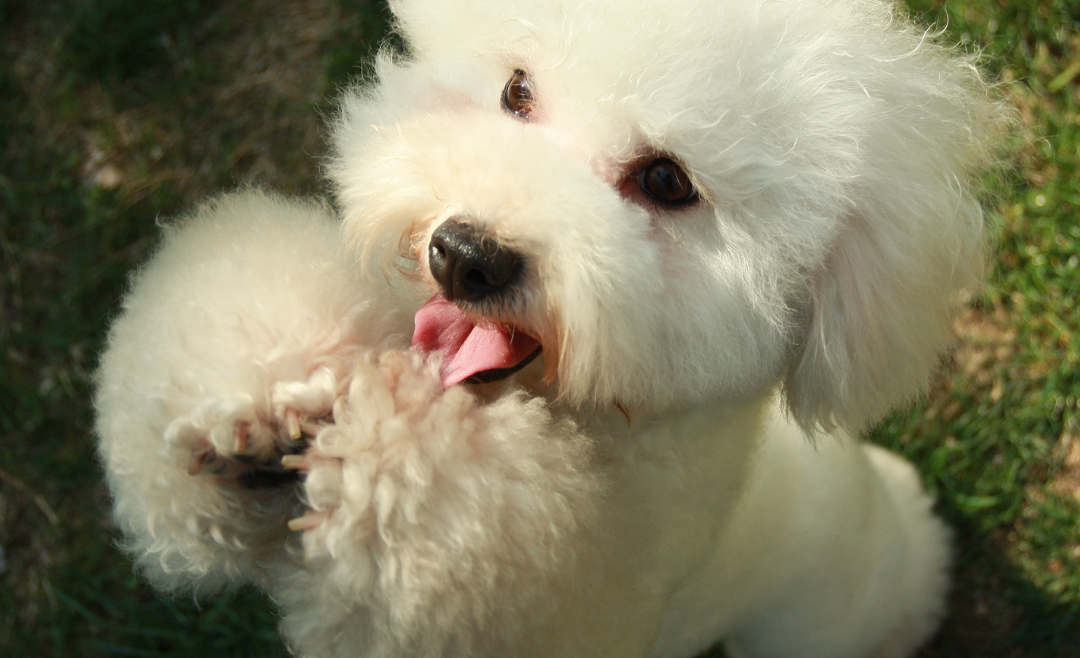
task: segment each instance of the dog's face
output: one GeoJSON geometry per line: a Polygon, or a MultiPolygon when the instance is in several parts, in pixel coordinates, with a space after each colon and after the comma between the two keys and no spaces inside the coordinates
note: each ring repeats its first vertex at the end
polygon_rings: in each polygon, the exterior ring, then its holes
{"type": "Polygon", "coordinates": [[[437,296],[417,313],[416,343],[444,353],[446,385],[508,376],[541,352],[545,371],[563,396],[575,402],[664,410],[710,400],[756,396],[785,379],[789,404],[803,423],[841,421],[855,427],[921,383],[943,339],[947,310],[976,260],[979,210],[962,189],[975,145],[963,79],[933,81],[920,71],[938,52],[906,53],[915,62],[889,62],[912,47],[914,36],[877,26],[890,12],[878,2],[585,2],[579,6],[558,2],[403,1],[392,5],[415,57],[406,63],[380,57],[377,85],[347,94],[335,132],[336,155],[332,169],[350,238],[368,259],[437,296]]]}

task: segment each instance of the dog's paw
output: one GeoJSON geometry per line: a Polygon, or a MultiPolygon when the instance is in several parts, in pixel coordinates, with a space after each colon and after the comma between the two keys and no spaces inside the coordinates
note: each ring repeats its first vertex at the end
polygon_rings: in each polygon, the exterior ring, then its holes
{"type": "Polygon", "coordinates": [[[171,448],[188,453],[188,470],[191,475],[207,474],[236,479],[243,487],[258,488],[290,483],[297,480],[295,464],[289,458],[302,452],[309,441],[332,416],[333,403],[339,392],[340,376],[331,367],[320,367],[305,381],[276,382],[266,400],[257,400],[248,394],[213,397],[200,402],[187,414],[174,419],[165,430],[165,439],[171,448]]]}
{"type": "MultiPolygon", "coordinates": [[[[380,506],[384,513],[394,506],[392,490],[403,467],[411,460],[412,478],[430,478],[431,473],[421,474],[434,466],[423,456],[424,436],[430,432],[425,419],[447,405],[436,367],[428,364],[418,354],[390,350],[378,356],[370,354],[358,363],[349,383],[348,391],[334,411],[334,423],[318,429],[305,455],[285,457],[285,464],[305,473],[305,499],[310,511],[290,523],[291,529],[308,531],[305,542],[309,556],[328,556],[336,553],[335,546],[340,542],[366,538],[374,531],[380,506]]],[[[473,403],[462,389],[448,395],[462,407],[452,414],[459,414],[473,403]]]]}
{"type": "Polygon", "coordinates": [[[515,591],[515,600],[526,600],[524,589],[537,588],[570,557],[559,548],[574,543],[567,538],[592,516],[601,487],[591,464],[591,446],[571,422],[554,418],[544,402],[515,391],[483,403],[462,385],[443,389],[437,360],[427,360],[417,353],[391,350],[359,359],[345,392],[335,403],[333,422],[319,431],[304,454],[287,459],[306,474],[302,491],[308,511],[288,524],[300,532],[307,565],[324,580],[327,593],[384,609],[377,617],[389,624],[392,637],[432,640],[439,626],[449,635],[480,627],[506,607],[499,592],[515,591]]]}

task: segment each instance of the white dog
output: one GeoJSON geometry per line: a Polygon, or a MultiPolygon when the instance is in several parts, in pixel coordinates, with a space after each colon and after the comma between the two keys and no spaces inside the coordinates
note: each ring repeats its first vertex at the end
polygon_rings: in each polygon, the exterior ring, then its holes
{"type": "Polygon", "coordinates": [[[921,389],[949,338],[949,313],[978,275],[983,221],[972,183],[989,158],[1004,115],[969,62],[938,46],[882,0],[398,0],[391,5],[411,55],[381,54],[375,82],[346,92],[333,131],[332,177],[339,211],[249,190],[212,201],[167,230],[163,248],[134,281],[102,361],[97,396],[101,450],[128,547],[148,577],[162,589],[206,591],[253,581],[282,605],[283,633],[297,652],[314,656],[692,657],[721,639],[735,656],[909,656],[944,614],[949,539],[912,467],[885,451],[856,443],[855,433],[921,389]]]}

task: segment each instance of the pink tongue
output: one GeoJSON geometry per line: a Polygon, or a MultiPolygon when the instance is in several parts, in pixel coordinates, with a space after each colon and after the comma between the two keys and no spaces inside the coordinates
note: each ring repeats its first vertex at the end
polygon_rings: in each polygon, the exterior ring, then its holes
{"type": "Polygon", "coordinates": [[[412,344],[429,353],[437,352],[443,355],[441,374],[444,387],[449,387],[484,371],[513,368],[535,352],[540,343],[522,332],[495,325],[478,325],[469,320],[457,305],[439,295],[435,295],[421,307],[415,317],[415,326],[412,344]]]}

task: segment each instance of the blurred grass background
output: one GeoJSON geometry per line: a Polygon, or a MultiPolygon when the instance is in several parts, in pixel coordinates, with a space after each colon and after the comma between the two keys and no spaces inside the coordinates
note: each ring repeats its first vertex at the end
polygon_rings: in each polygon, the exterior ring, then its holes
{"type": "MultiPolygon", "coordinates": [[[[387,16],[381,4],[364,0],[38,0],[0,0],[0,655],[17,657],[122,656],[284,656],[272,606],[254,591],[203,602],[162,599],[140,582],[128,561],[113,548],[114,533],[91,437],[90,374],[127,273],[144,260],[157,234],[156,218],[181,212],[206,194],[253,180],[295,194],[319,194],[320,112],[384,37],[387,16]]],[[[946,26],[946,39],[985,53],[987,70],[1019,109],[1026,127],[1016,138],[1017,164],[996,186],[991,202],[996,263],[987,292],[955,323],[960,343],[924,402],[887,420],[875,432],[875,439],[915,459],[957,534],[957,580],[943,632],[922,654],[925,658],[1080,657],[1080,414],[1080,314],[1080,240],[1078,162],[1080,135],[1080,1],[1023,2],[1019,0],[910,0],[911,9],[924,23],[946,26]]]]}

